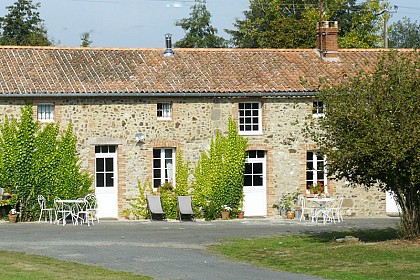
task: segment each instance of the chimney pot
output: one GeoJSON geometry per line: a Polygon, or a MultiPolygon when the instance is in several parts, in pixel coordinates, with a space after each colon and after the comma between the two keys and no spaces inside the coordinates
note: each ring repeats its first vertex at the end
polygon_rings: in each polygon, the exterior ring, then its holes
{"type": "Polygon", "coordinates": [[[165,58],[166,57],[169,56],[169,57],[173,57],[174,55],[174,51],[172,49],[172,34],[168,33],[164,35],[166,36],[165,37],[166,49],[163,54],[165,58]]]}

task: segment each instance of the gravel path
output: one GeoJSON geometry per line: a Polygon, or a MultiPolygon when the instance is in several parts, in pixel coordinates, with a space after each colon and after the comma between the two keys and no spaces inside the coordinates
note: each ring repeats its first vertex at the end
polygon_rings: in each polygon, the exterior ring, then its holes
{"type": "Polygon", "coordinates": [[[48,256],[63,260],[104,267],[116,270],[128,271],[164,280],[171,279],[242,279],[293,279],[306,280],[319,278],[303,275],[275,271],[225,259],[206,250],[207,246],[218,243],[226,238],[237,237],[260,237],[301,233],[320,232],[361,229],[395,228],[399,219],[387,217],[377,218],[350,218],[341,223],[324,225],[307,222],[292,221],[280,219],[251,219],[207,222],[201,221],[180,223],[176,221],[160,222],[138,221],[103,221],[93,226],[74,226],[70,224],[64,226],[45,223],[20,223],[12,224],[5,222],[0,222],[0,247],[4,250],[19,251],[28,253],[48,256]]]}

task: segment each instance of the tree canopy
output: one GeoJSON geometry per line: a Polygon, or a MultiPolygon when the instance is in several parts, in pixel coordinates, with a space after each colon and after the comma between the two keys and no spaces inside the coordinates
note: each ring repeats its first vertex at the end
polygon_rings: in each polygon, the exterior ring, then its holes
{"type": "Polygon", "coordinates": [[[18,0],[12,5],[5,8],[10,12],[3,17],[0,17],[0,45],[18,45],[22,46],[26,45],[33,46],[47,46],[52,45],[52,42],[48,40],[47,32],[43,25],[43,21],[40,17],[39,12],[36,10],[40,7],[40,3],[33,4],[31,0],[18,0]]]}
{"type": "Polygon", "coordinates": [[[316,142],[320,148],[327,156],[329,174],[339,179],[345,179],[354,184],[360,184],[368,187],[378,187],[383,190],[393,192],[397,202],[401,209],[401,223],[404,235],[408,238],[417,238],[420,234],[420,152],[420,71],[420,60],[418,51],[406,52],[399,52],[393,51],[385,55],[378,60],[375,70],[371,73],[361,73],[355,77],[342,82],[336,86],[329,87],[321,91],[319,98],[326,106],[326,117],[319,120],[313,135],[316,142]]]}
{"type": "Polygon", "coordinates": [[[206,8],[206,0],[195,0],[196,2],[194,6],[192,6],[190,16],[189,18],[184,18],[176,22],[175,26],[180,26],[186,33],[185,37],[178,41],[174,45],[175,47],[186,48],[220,48],[226,46],[226,41],[224,38],[217,36],[217,29],[212,26],[210,22],[211,16],[210,12],[206,8]]]}
{"type": "Polygon", "coordinates": [[[403,19],[395,23],[390,26],[389,37],[389,46],[392,48],[420,48],[420,24],[416,23],[418,21],[412,22],[408,18],[404,17],[403,19]]]}
{"type": "Polygon", "coordinates": [[[80,35],[81,43],[81,45],[79,46],[84,47],[89,47],[93,42],[90,37],[91,33],[89,32],[85,32],[80,35]]]}
{"type": "MultiPolygon", "coordinates": [[[[320,13],[319,0],[250,0],[250,9],[244,12],[245,19],[237,19],[234,25],[236,30],[225,30],[231,37],[230,43],[236,47],[247,48],[315,48],[316,22],[320,21],[320,13]]],[[[386,4],[368,0],[358,5],[355,0],[331,0],[323,2],[322,11],[322,21],[339,21],[339,46],[343,48],[368,48],[378,46],[381,39],[379,33],[383,16],[380,12],[386,4]]]]}

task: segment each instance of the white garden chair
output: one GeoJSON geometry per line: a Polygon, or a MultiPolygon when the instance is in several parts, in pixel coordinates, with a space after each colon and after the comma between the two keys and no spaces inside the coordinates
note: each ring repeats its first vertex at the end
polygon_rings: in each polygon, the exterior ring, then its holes
{"type": "Polygon", "coordinates": [[[336,200],[329,206],[327,206],[327,210],[329,215],[330,220],[334,222],[335,223],[337,219],[337,222],[342,222],[343,220],[342,214],[341,212],[343,201],[344,200],[343,196],[339,196],[337,200],[336,200]]]}
{"type": "Polygon", "coordinates": [[[300,217],[299,219],[301,222],[303,218],[304,220],[304,216],[305,212],[309,212],[309,218],[312,219],[314,218],[315,208],[313,207],[309,207],[307,204],[306,198],[303,194],[299,194],[298,197],[298,203],[301,207],[302,212],[300,217]]]}
{"type": "Polygon", "coordinates": [[[53,222],[52,217],[54,210],[54,208],[47,208],[46,204],[46,200],[44,196],[42,195],[38,195],[37,199],[40,206],[40,214],[38,222],[40,222],[43,215],[44,213],[45,222],[47,222],[49,217],[49,222],[51,223],[53,222]]]}
{"type": "Polygon", "coordinates": [[[85,201],[87,214],[87,218],[91,220],[92,225],[94,224],[94,220],[99,223],[98,210],[98,205],[96,196],[93,194],[87,194],[84,199],[85,201]]]}
{"type": "Polygon", "coordinates": [[[77,203],[73,206],[77,209],[74,209],[75,213],[77,217],[77,224],[80,220],[81,225],[82,223],[82,226],[85,221],[89,227],[90,225],[90,219],[89,215],[90,213],[89,206],[89,202],[84,198],[79,198],[77,203]]]}

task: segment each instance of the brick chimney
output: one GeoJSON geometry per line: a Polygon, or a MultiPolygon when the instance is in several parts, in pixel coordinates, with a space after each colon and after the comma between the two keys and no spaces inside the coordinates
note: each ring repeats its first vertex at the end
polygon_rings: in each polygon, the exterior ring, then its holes
{"type": "Polygon", "coordinates": [[[317,22],[317,40],[316,45],[322,59],[326,61],[339,61],[338,50],[338,21],[325,21],[323,22],[317,22]]]}

